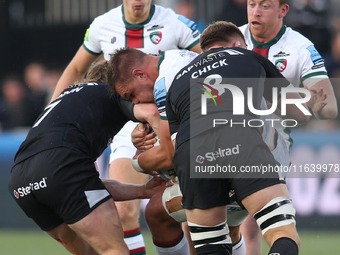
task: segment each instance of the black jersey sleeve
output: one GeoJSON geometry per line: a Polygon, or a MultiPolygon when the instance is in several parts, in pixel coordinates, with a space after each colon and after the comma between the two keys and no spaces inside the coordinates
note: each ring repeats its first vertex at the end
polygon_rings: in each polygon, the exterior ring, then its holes
{"type": "Polygon", "coordinates": [[[272,90],[274,87],[278,88],[278,98],[282,97],[281,96],[280,92],[282,88],[286,87],[290,85],[290,83],[280,72],[271,61],[259,54],[255,52],[251,52],[254,56],[260,62],[264,69],[266,73],[266,77],[263,96],[264,96],[264,98],[270,102],[272,102],[272,90]]]}
{"type": "Polygon", "coordinates": [[[177,132],[178,132],[180,122],[179,121],[175,112],[175,110],[174,106],[172,102],[171,95],[171,90],[169,90],[167,95],[166,102],[166,113],[169,124],[170,130],[171,135],[172,135],[177,132]]]}
{"type": "Polygon", "coordinates": [[[140,121],[136,119],[133,112],[134,106],[133,102],[130,100],[125,99],[123,98],[117,94],[115,96],[117,97],[119,104],[120,107],[125,116],[129,119],[136,122],[138,122],[140,121]]]}

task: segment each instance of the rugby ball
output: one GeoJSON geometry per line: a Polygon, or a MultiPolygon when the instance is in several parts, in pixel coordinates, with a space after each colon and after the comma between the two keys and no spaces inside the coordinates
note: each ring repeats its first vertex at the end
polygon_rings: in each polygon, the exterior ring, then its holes
{"type": "Polygon", "coordinates": [[[171,170],[157,171],[161,178],[165,180],[165,181],[169,181],[173,179],[177,176],[174,170],[175,169],[169,169],[171,170]]]}

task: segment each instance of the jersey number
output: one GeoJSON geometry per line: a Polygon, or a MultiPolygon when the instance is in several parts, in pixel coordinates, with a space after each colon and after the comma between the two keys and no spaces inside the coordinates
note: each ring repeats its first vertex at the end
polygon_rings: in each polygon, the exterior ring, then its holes
{"type": "Polygon", "coordinates": [[[41,116],[33,126],[32,128],[34,128],[38,126],[47,115],[51,112],[54,107],[58,105],[61,101],[60,99],[59,101],[57,101],[53,103],[52,103],[45,108],[45,112],[46,111],[43,115],[44,116],[41,116]]]}

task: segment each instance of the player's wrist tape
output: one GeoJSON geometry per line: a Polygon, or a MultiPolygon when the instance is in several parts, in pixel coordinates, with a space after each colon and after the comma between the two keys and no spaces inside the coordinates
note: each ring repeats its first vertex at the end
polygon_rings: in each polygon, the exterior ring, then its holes
{"type": "Polygon", "coordinates": [[[138,159],[141,154],[139,154],[136,159],[132,159],[131,163],[132,163],[133,168],[138,172],[142,172],[143,173],[145,172],[140,166],[138,162],[138,159]]]}

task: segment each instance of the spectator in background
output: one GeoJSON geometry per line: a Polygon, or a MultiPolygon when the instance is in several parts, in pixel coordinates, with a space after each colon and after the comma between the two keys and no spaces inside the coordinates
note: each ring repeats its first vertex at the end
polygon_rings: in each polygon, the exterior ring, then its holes
{"type": "Polygon", "coordinates": [[[194,1],[186,0],[180,0],[177,5],[176,8],[176,13],[177,13],[184,16],[189,19],[195,22],[197,26],[197,29],[202,33],[203,31],[207,26],[206,22],[205,22],[197,17],[197,10],[196,5],[194,1]]]}
{"type": "Polygon", "coordinates": [[[47,71],[45,66],[38,62],[31,62],[25,67],[24,72],[24,81],[30,91],[29,96],[33,104],[33,110],[36,119],[38,117],[48,103],[49,101],[47,90],[45,86],[45,79],[47,71]]]}
{"type": "Polygon", "coordinates": [[[288,2],[290,6],[290,10],[286,17],[285,22],[286,25],[291,27],[295,30],[299,32],[313,42],[318,51],[322,55],[328,51],[330,45],[331,35],[329,29],[330,23],[330,19],[331,5],[330,0],[290,0],[288,2]]]}
{"type": "Polygon", "coordinates": [[[247,0],[231,0],[227,1],[223,1],[223,5],[221,8],[221,13],[217,15],[215,20],[223,20],[231,22],[238,26],[240,26],[248,22],[247,15],[247,0]]]}
{"type": "Polygon", "coordinates": [[[1,84],[2,99],[0,99],[0,120],[1,126],[3,130],[10,130],[14,128],[21,127],[28,127],[32,126],[35,120],[34,112],[32,110],[32,103],[29,98],[27,89],[17,74],[11,74],[4,78],[1,84]]]}
{"type": "Polygon", "coordinates": [[[63,68],[60,68],[60,66],[56,64],[49,64],[47,68],[47,70],[44,77],[43,86],[47,94],[47,100],[50,101],[57,83],[61,76],[63,68]]]}

